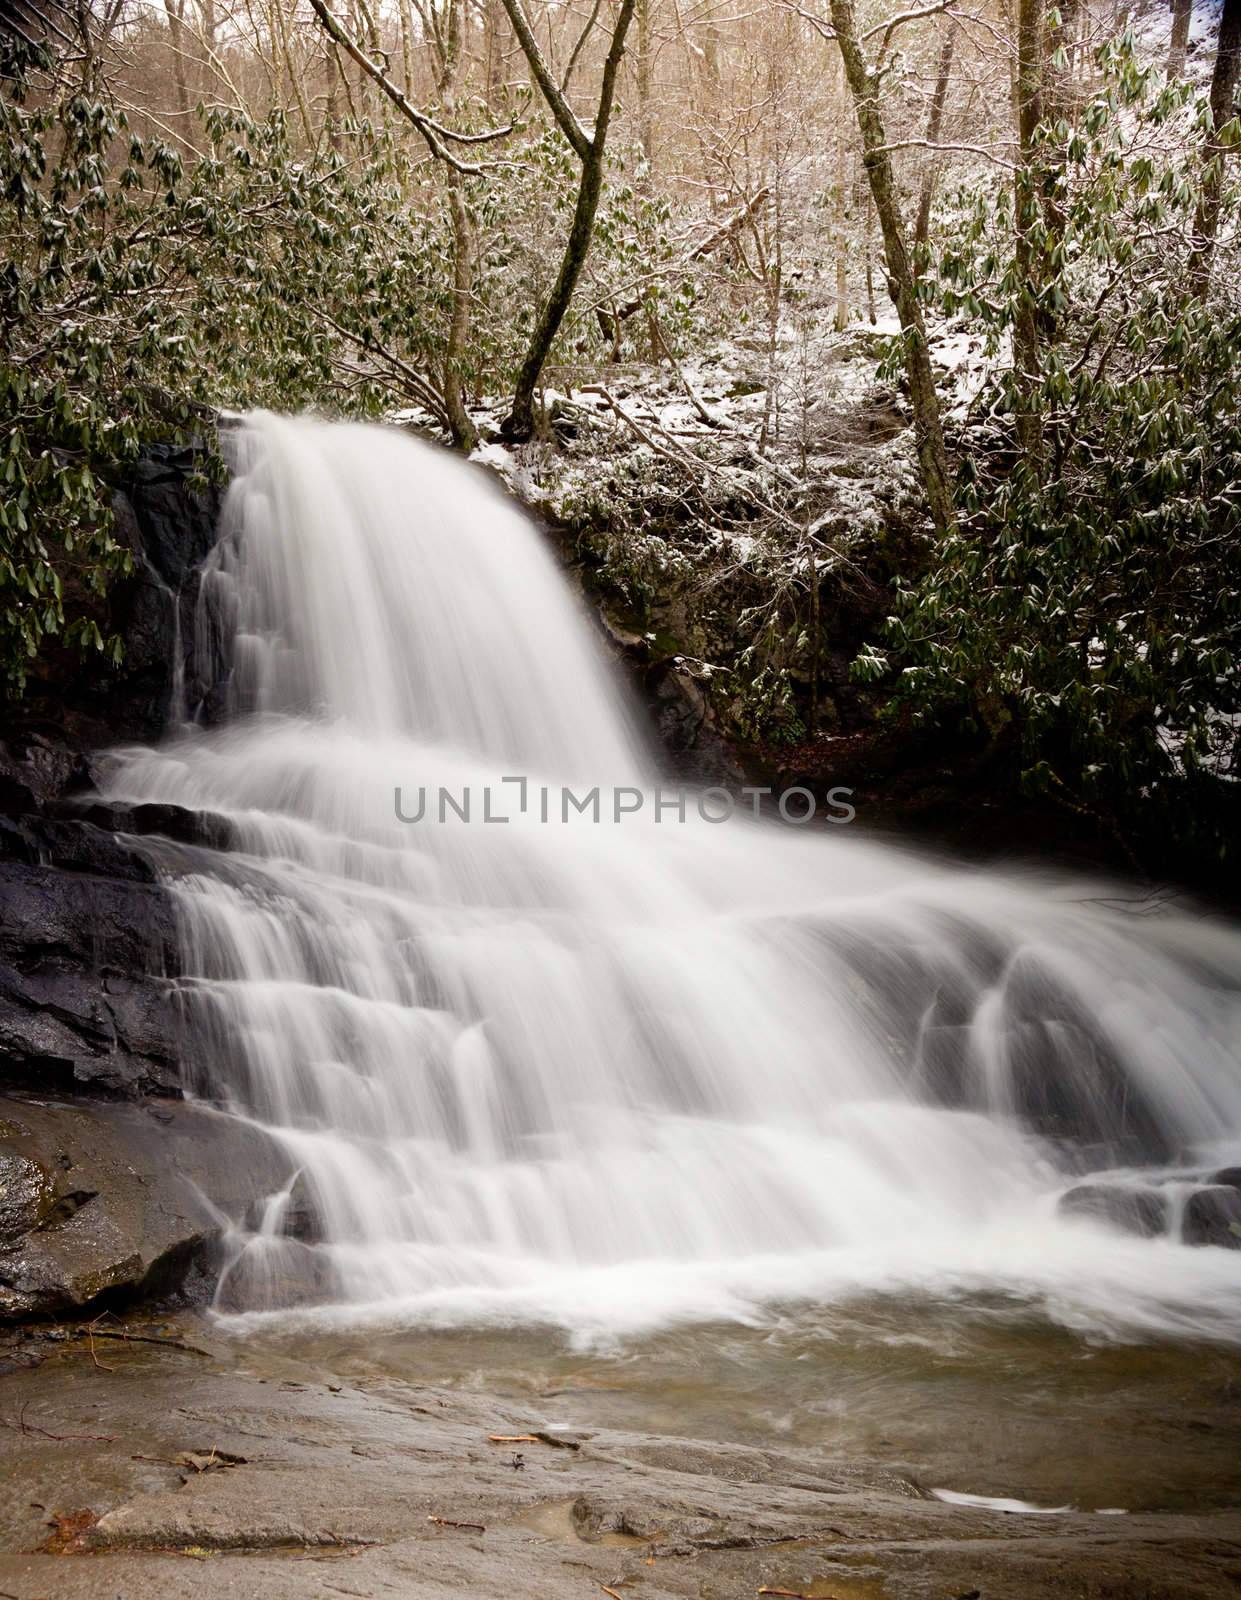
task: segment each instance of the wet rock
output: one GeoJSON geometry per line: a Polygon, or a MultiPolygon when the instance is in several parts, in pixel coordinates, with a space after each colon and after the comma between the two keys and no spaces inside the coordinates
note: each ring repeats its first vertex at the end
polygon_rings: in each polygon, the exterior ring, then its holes
{"type": "Polygon", "coordinates": [[[1182,1236],[1185,1243],[1194,1246],[1214,1246],[1241,1250],[1241,1190],[1228,1185],[1219,1185],[1214,1187],[1201,1189],[1188,1198],[1183,1215],[1182,1236]]]}
{"type": "Polygon", "coordinates": [[[1058,1209],[1062,1215],[1103,1222],[1121,1231],[1145,1237],[1152,1237],[1167,1232],[1168,1210],[1166,1197],[1156,1190],[1128,1188],[1118,1185],[1088,1184],[1074,1187],[1060,1198],[1058,1209]]]}
{"type": "Polygon", "coordinates": [[[176,1092],[188,1077],[187,1064],[193,1057],[193,1041],[183,1025],[174,985],[179,956],[172,902],[148,861],[134,847],[86,823],[51,822],[38,817],[0,830],[0,887],[6,913],[0,926],[0,1086],[62,1091],[85,1085],[127,1095],[176,1092]]]}
{"type": "Polygon", "coordinates": [[[287,1189],[279,1194],[266,1197],[249,1211],[244,1222],[246,1231],[256,1234],[262,1232],[275,1237],[295,1240],[305,1244],[320,1244],[326,1238],[319,1201],[304,1172],[298,1172],[287,1189]]]}
{"type": "Polygon", "coordinates": [[[203,481],[208,458],[201,447],[156,445],[144,450],[113,502],[118,538],[132,551],[135,568],[132,577],[112,587],[109,598],[110,621],[125,643],[125,655],[110,682],[105,675],[100,686],[108,701],[104,714],[114,736],[154,739],[166,725],[177,680],[186,681],[191,668],[192,622],[197,597],[198,571],[215,541],[221,498],[219,487],[203,481]]]}
{"type": "Polygon", "coordinates": [[[83,821],[59,821],[36,815],[27,815],[16,819],[6,817],[0,833],[0,859],[29,864],[53,865],[61,871],[83,873],[137,882],[155,882],[156,874],[151,862],[129,842],[102,828],[83,821]]]}
{"type": "MultiPolygon", "coordinates": [[[[209,458],[201,444],[182,447],[158,445],[145,449],[113,494],[114,538],[131,556],[132,572],[114,577],[103,599],[86,587],[70,563],[59,572],[68,606],[95,623],[105,636],[118,636],[124,649],[118,664],[99,656],[86,663],[74,648],[49,639],[34,662],[22,705],[10,709],[5,736],[11,754],[25,767],[24,743],[34,738],[65,750],[71,762],[85,752],[129,740],[154,740],[166,727],[176,687],[193,677],[193,624],[201,565],[213,545],[221,502],[220,488],[204,480],[209,458]]],[[[84,784],[46,771],[33,782],[21,773],[12,774],[39,804],[41,788],[59,794],[84,784]]],[[[0,762],[0,804],[10,811],[29,809],[29,801],[6,784],[0,762]]]]}
{"type": "Polygon", "coordinates": [[[674,661],[656,660],[645,670],[640,680],[645,700],[662,746],[671,760],[675,774],[694,782],[734,785],[742,779],[741,768],[719,732],[710,703],[694,678],[674,661]]]}
{"type": "Polygon", "coordinates": [[[254,1236],[246,1242],[240,1253],[225,1266],[219,1281],[216,1304],[223,1311],[274,1310],[327,1303],[338,1297],[338,1282],[331,1259],[326,1251],[287,1237],[254,1236]]]}
{"type": "Polygon", "coordinates": [[[86,823],[121,834],[162,837],[176,842],[224,850],[232,848],[236,841],[236,830],[229,819],[214,813],[196,811],[170,803],[147,803],[131,805],[120,802],[102,802],[92,798],[76,799],[63,802],[61,808],[86,823]]]}
{"type": "Polygon", "coordinates": [[[19,730],[14,737],[0,743],[0,810],[9,815],[17,815],[38,810],[52,800],[76,788],[82,788],[90,782],[89,762],[81,752],[58,740],[41,734],[19,730]]]}
{"type": "Polygon", "coordinates": [[[38,1227],[52,1206],[54,1198],[52,1182],[44,1168],[28,1156],[0,1147],[0,1249],[4,1249],[38,1227]]]}
{"type": "Polygon", "coordinates": [[[272,1140],[255,1128],[193,1106],[173,1102],[157,1110],[122,1103],[60,1104],[15,1097],[0,1101],[0,1185],[8,1172],[14,1175],[13,1204],[7,1209],[0,1189],[0,1226],[5,1229],[0,1259],[0,1319],[80,1312],[100,1301],[171,1294],[196,1285],[204,1296],[213,1287],[230,1218],[239,1218],[259,1194],[279,1187],[288,1179],[288,1160],[272,1140]]]}
{"type": "Polygon", "coordinates": [[[1241,1166],[1232,1166],[1217,1171],[1210,1180],[1211,1185],[1221,1185],[1241,1190],[1241,1166]]]}
{"type": "Polygon", "coordinates": [[[1009,1089],[1015,1110],[1046,1136],[1101,1144],[1114,1151],[1117,1161],[1151,1163],[1170,1161],[1174,1153],[1164,1121],[1109,1046],[1107,1041],[1070,996],[1049,987],[1035,962],[1023,967],[1018,963],[1009,977],[1005,994],[1015,1013],[1028,1012],[1028,1017],[1007,1028],[1003,1046],[1008,1063],[1009,1089]]]}
{"type": "Polygon", "coordinates": [[[214,545],[221,498],[219,488],[204,480],[205,459],[202,444],[154,445],[145,448],[135,464],[125,489],[142,534],[142,547],[152,566],[170,587],[179,587],[190,573],[198,568],[214,545]]]}

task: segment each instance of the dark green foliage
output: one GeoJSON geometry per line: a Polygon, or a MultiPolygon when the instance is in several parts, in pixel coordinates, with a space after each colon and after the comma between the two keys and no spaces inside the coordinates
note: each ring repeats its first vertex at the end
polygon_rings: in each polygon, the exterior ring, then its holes
{"type": "MultiPolygon", "coordinates": [[[[1131,39],[1122,39],[1103,53],[1104,90],[1076,123],[1043,126],[1034,244],[1041,268],[1035,283],[1017,274],[1007,253],[1012,197],[977,204],[939,267],[944,311],[989,334],[997,365],[974,405],[957,487],[959,528],[938,547],[926,577],[900,591],[888,635],[901,670],[896,699],[902,709],[1014,742],[1026,782],[1102,819],[1133,841],[1157,829],[1206,830],[1198,848],[1222,857],[1235,850],[1210,789],[1241,773],[1237,757],[1241,723],[1241,301],[1235,245],[1216,254],[1212,294],[1196,295],[1190,269],[1194,217],[1203,182],[1202,105],[1134,64],[1131,39]],[[1023,295],[1032,297],[1040,334],[1040,367],[1024,390],[1004,356],[1023,295]],[[1023,400],[1042,421],[1042,461],[1017,451],[1015,419],[1023,400]]],[[[888,657],[872,651],[854,666],[863,679],[890,671],[888,657]]],[[[1226,215],[1237,217],[1236,187],[1225,188],[1226,215]]]]}
{"type": "Polygon", "coordinates": [[[203,116],[203,154],[186,159],[166,141],[136,138],[103,97],[60,79],[53,59],[10,38],[0,46],[0,235],[6,264],[0,274],[0,400],[7,431],[0,453],[0,683],[20,691],[31,661],[48,635],[115,653],[81,600],[128,562],[110,534],[112,486],[143,441],[185,437],[201,426],[205,408],[324,404],[362,413],[434,391],[421,374],[447,303],[433,229],[416,221],[402,197],[401,153],[384,134],[364,127],[350,132],[367,157],[358,170],[328,147],[309,159],[295,154],[280,115],[262,123],[218,111],[203,116]]]}

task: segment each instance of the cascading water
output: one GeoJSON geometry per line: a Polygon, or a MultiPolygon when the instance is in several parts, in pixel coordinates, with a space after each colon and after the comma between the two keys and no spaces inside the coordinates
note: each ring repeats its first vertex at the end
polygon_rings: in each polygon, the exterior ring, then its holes
{"type": "Polygon", "coordinates": [[[1091,1165],[1154,1173],[1164,1193],[1241,1155],[1241,934],[1198,917],[1125,913],[1099,889],[948,869],[838,828],[633,811],[614,821],[613,793],[654,790],[658,766],[538,533],[475,469],[394,431],[258,415],[245,424],[219,544],[203,585],[198,647],[232,661],[229,720],[115,759],[113,798],[171,802],[228,817],[236,844],[177,878],[190,1015],[212,1047],[214,1098],[272,1130],[293,1155],[299,1178],[238,1241],[221,1304],[262,1313],[298,1300],[316,1316],[418,1322],[547,1320],[586,1334],[684,1318],[755,1317],[767,1306],[890,1288],[1031,1297],[1061,1320],[1089,1329],[1241,1335],[1241,1254],[1123,1233],[1056,1214],[1056,1197],[1091,1165]],[[561,809],[563,786],[602,789],[601,820],[561,809]],[[289,1239],[291,1215],[310,1212],[312,1241],[289,1239]]]}

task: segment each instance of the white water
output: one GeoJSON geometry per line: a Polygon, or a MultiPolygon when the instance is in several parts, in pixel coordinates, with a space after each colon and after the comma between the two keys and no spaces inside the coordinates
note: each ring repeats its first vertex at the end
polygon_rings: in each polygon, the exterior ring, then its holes
{"type": "Polygon", "coordinates": [[[560,784],[653,787],[659,768],[579,607],[534,528],[470,467],[395,432],[258,415],[246,425],[220,541],[204,586],[197,643],[234,661],[231,721],[116,758],[112,797],[173,802],[232,818],[241,846],[178,879],[191,1016],[216,1051],[215,1097],[276,1131],[293,1153],[328,1242],[310,1248],[281,1242],[286,1197],[275,1197],[225,1282],[226,1304],[263,1312],[297,1299],[345,1321],[551,1320],[585,1337],[681,1319],[766,1316],[765,1306],[878,1290],[1029,1296],[1058,1320],[1094,1333],[1241,1336],[1241,1253],[1132,1238],[1054,1214],[1071,1167],[1128,1160],[1199,1173],[1241,1155],[1241,935],[1203,919],[1117,910],[1112,891],[956,870],[858,838],[856,828],[628,816],[618,823],[558,819],[560,784]],[[552,821],[519,814],[507,774],[552,787],[552,821]],[[472,787],[473,820],[435,819],[435,791],[472,787]],[[398,784],[409,809],[427,786],[427,819],[403,825],[393,809],[398,784]],[[1095,1152],[1073,1155],[1047,1132],[1074,1133],[1095,1152]],[[478,820],[487,785],[506,825],[478,820]]]}

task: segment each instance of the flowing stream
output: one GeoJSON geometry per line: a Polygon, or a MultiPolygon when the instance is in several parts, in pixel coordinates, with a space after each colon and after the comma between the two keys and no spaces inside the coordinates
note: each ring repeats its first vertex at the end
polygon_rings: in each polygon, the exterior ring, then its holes
{"type": "Polygon", "coordinates": [[[184,936],[188,1015],[213,1055],[206,1097],[269,1128],[291,1151],[299,1176],[259,1217],[235,1220],[235,1257],[220,1290],[223,1311],[351,1325],[557,1324],[582,1340],[706,1319],[761,1322],[781,1308],[897,1292],[1019,1304],[1090,1335],[1187,1335],[1241,1341],[1241,1252],[1180,1242],[1184,1195],[1241,1154],[1241,933],[1201,914],[1156,914],[1107,885],[969,871],[860,837],[858,826],[707,819],[653,809],[660,762],[580,606],[536,529],[477,469],[393,430],[255,415],[238,431],[236,474],[201,596],[197,649],[229,661],[228,714],[217,726],[186,725],[159,748],[119,752],[108,785],[112,799],[172,802],[229,818],[236,843],[174,878],[184,936]],[[1056,1210],[1059,1196],[1094,1170],[1159,1201],[1150,1238],[1056,1210]],[[600,819],[561,804],[598,786],[600,819]]]}

